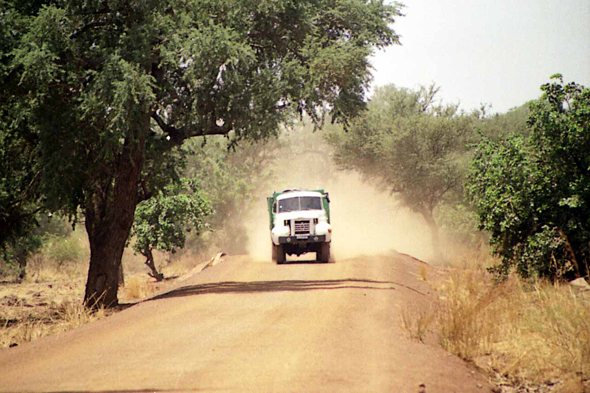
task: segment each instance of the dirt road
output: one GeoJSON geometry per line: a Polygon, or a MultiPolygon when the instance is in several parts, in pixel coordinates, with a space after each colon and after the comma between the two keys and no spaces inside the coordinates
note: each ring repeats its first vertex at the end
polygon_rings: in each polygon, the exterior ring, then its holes
{"type": "Polygon", "coordinates": [[[36,392],[111,391],[141,392],[157,391],[170,392],[443,392],[489,392],[490,388],[481,376],[437,346],[412,341],[400,326],[400,310],[407,307],[419,309],[428,307],[435,296],[429,284],[419,279],[419,262],[401,254],[345,260],[330,264],[296,263],[280,266],[243,257],[232,257],[184,281],[176,283],[177,288],[152,300],[143,302],[108,318],[66,333],[0,352],[0,391],[36,392]]]}

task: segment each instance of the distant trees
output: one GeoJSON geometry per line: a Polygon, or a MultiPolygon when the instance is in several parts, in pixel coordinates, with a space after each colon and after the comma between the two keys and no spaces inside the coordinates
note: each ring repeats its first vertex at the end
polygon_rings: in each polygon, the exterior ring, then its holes
{"type": "Polygon", "coordinates": [[[544,93],[541,99],[531,104],[528,123],[530,136],[512,136],[495,141],[484,139],[476,149],[467,185],[473,204],[477,207],[481,228],[489,232],[493,252],[501,257],[502,263],[494,270],[503,276],[514,268],[521,276],[528,277],[568,278],[587,277],[590,260],[590,89],[574,83],[564,85],[561,75],[555,75],[556,81],[541,86],[544,93]]]}
{"type": "Polygon", "coordinates": [[[187,138],[222,134],[235,139],[262,139],[275,134],[279,124],[294,113],[307,113],[317,124],[328,111],[336,121],[345,122],[362,111],[364,94],[370,79],[368,57],[374,47],[382,47],[398,41],[390,25],[399,14],[398,5],[385,5],[380,1],[273,1],[267,0],[245,1],[222,0],[206,1],[69,1],[26,3],[2,0],[0,39],[0,104],[1,146],[3,159],[19,156],[2,175],[2,223],[18,229],[30,227],[29,218],[41,201],[43,207],[75,218],[81,209],[92,252],[84,301],[89,307],[117,305],[118,275],[123,250],[133,224],[136,206],[179,177],[176,150],[187,138]]]}
{"type": "MultiPolygon", "coordinates": [[[[516,135],[527,136],[530,132],[527,122],[530,113],[529,108],[532,101],[511,109],[505,113],[487,114],[485,108],[474,112],[476,119],[475,126],[479,133],[489,139],[496,141],[501,138],[505,138],[511,135],[516,135]]],[[[475,136],[474,141],[479,140],[479,136],[475,136]]]]}
{"type": "Polygon", "coordinates": [[[444,105],[437,102],[436,96],[439,89],[434,85],[413,90],[388,85],[376,89],[365,114],[352,122],[347,132],[332,132],[328,138],[335,150],[334,157],[336,164],[342,169],[359,171],[365,178],[373,180],[381,187],[396,195],[402,205],[421,215],[431,230],[435,258],[441,258],[439,230],[435,217],[435,210],[442,203],[452,197],[453,193],[461,189],[464,180],[465,166],[462,160],[468,138],[473,134],[472,117],[461,114],[456,105],[444,105]]]}

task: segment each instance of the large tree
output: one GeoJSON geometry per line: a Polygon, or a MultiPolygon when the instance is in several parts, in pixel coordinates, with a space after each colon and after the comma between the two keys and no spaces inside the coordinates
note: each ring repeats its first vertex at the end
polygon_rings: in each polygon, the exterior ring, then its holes
{"type": "Polygon", "coordinates": [[[12,2],[3,2],[2,16],[27,14],[20,33],[11,36],[14,41],[1,56],[13,86],[2,101],[16,102],[4,116],[12,121],[12,129],[34,141],[39,171],[39,187],[45,207],[75,216],[81,209],[89,239],[91,252],[85,302],[89,306],[117,304],[117,275],[138,202],[149,197],[174,176],[175,149],[190,137],[220,134],[235,138],[258,139],[274,134],[282,120],[295,113],[305,113],[318,123],[326,112],[330,112],[334,120],[345,122],[364,108],[363,99],[370,78],[368,57],[373,49],[398,42],[390,25],[399,14],[399,5],[384,5],[382,0],[168,0],[90,0],[86,1],[62,0],[35,3],[37,8],[23,10],[12,2]],[[160,169],[166,169],[166,176],[159,174],[160,169]]]}
{"type": "Polygon", "coordinates": [[[438,102],[436,96],[439,89],[434,85],[414,90],[387,85],[376,90],[365,114],[353,122],[347,132],[334,132],[329,135],[329,141],[335,147],[334,159],[340,168],[357,171],[397,197],[400,203],[423,217],[431,232],[434,255],[437,259],[442,258],[438,225],[435,219],[435,209],[450,197],[454,191],[461,188],[464,177],[462,162],[466,138],[472,134],[472,118],[461,114],[456,105],[444,105],[438,102]]]}

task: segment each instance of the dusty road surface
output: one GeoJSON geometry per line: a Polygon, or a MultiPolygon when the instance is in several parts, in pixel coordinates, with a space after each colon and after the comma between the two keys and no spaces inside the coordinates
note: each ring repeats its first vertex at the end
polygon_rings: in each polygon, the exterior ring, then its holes
{"type": "Polygon", "coordinates": [[[244,257],[228,257],[221,263],[183,281],[178,280],[168,293],[133,306],[108,318],[72,331],[0,352],[0,391],[31,392],[152,392],[446,392],[490,392],[490,387],[482,377],[457,358],[448,354],[436,345],[412,341],[400,326],[400,310],[409,307],[419,309],[427,307],[435,297],[429,283],[419,280],[419,262],[403,255],[393,255],[359,258],[324,264],[298,262],[281,266],[244,257]]]}

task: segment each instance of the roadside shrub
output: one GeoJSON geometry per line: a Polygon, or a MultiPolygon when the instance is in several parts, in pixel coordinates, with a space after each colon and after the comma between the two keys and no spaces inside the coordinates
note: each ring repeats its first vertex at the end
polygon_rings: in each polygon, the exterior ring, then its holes
{"type": "Polygon", "coordinates": [[[77,260],[84,254],[78,238],[79,231],[72,232],[72,228],[66,219],[57,215],[49,216],[38,214],[35,219],[36,225],[31,231],[5,244],[4,248],[0,248],[0,278],[24,280],[29,272],[38,273],[41,268],[52,268],[51,263],[54,259],[60,268],[64,265],[77,260]],[[77,241],[71,244],[64,244],[71,238],[77,241]],[[45,256],[39,259],[39,255],[45,256]]]}
{"type": "Polygon", "coordinates": [[[83,256],[83,250],[76,240],[72,236],[64,237],[51,236],[49,239],[47,249],[47,256],[54,261],[58,268],[62,268],[73,263],[78,261],[83,256]]]}
{"type": "Polygon", "coordinates": [[[16,261],[8,258],[2,258],[0,261],[0,280],[10,279],[18,276],[22,273],[22,269],[16,261]]]}
{"type": "Polygon", "coordinates": [[[584,276],[589,281],[590,249],[590,174],[590,89],[574,83],[563,85],[562,75],[556,75],[557,82],[543,85],[542,89],[545,93],[541,99],[531,104],[528,124],[531,131],[529,137],[515,136],[497,141],[483,140],[475,150],[467,186],[472,204],[478,209],[480,228],[489,233],[493,252],[501,258],[501,264],[493,270],[501,278],[506,278],[513,269],[523,278],[571,279],[584,276]]]}

